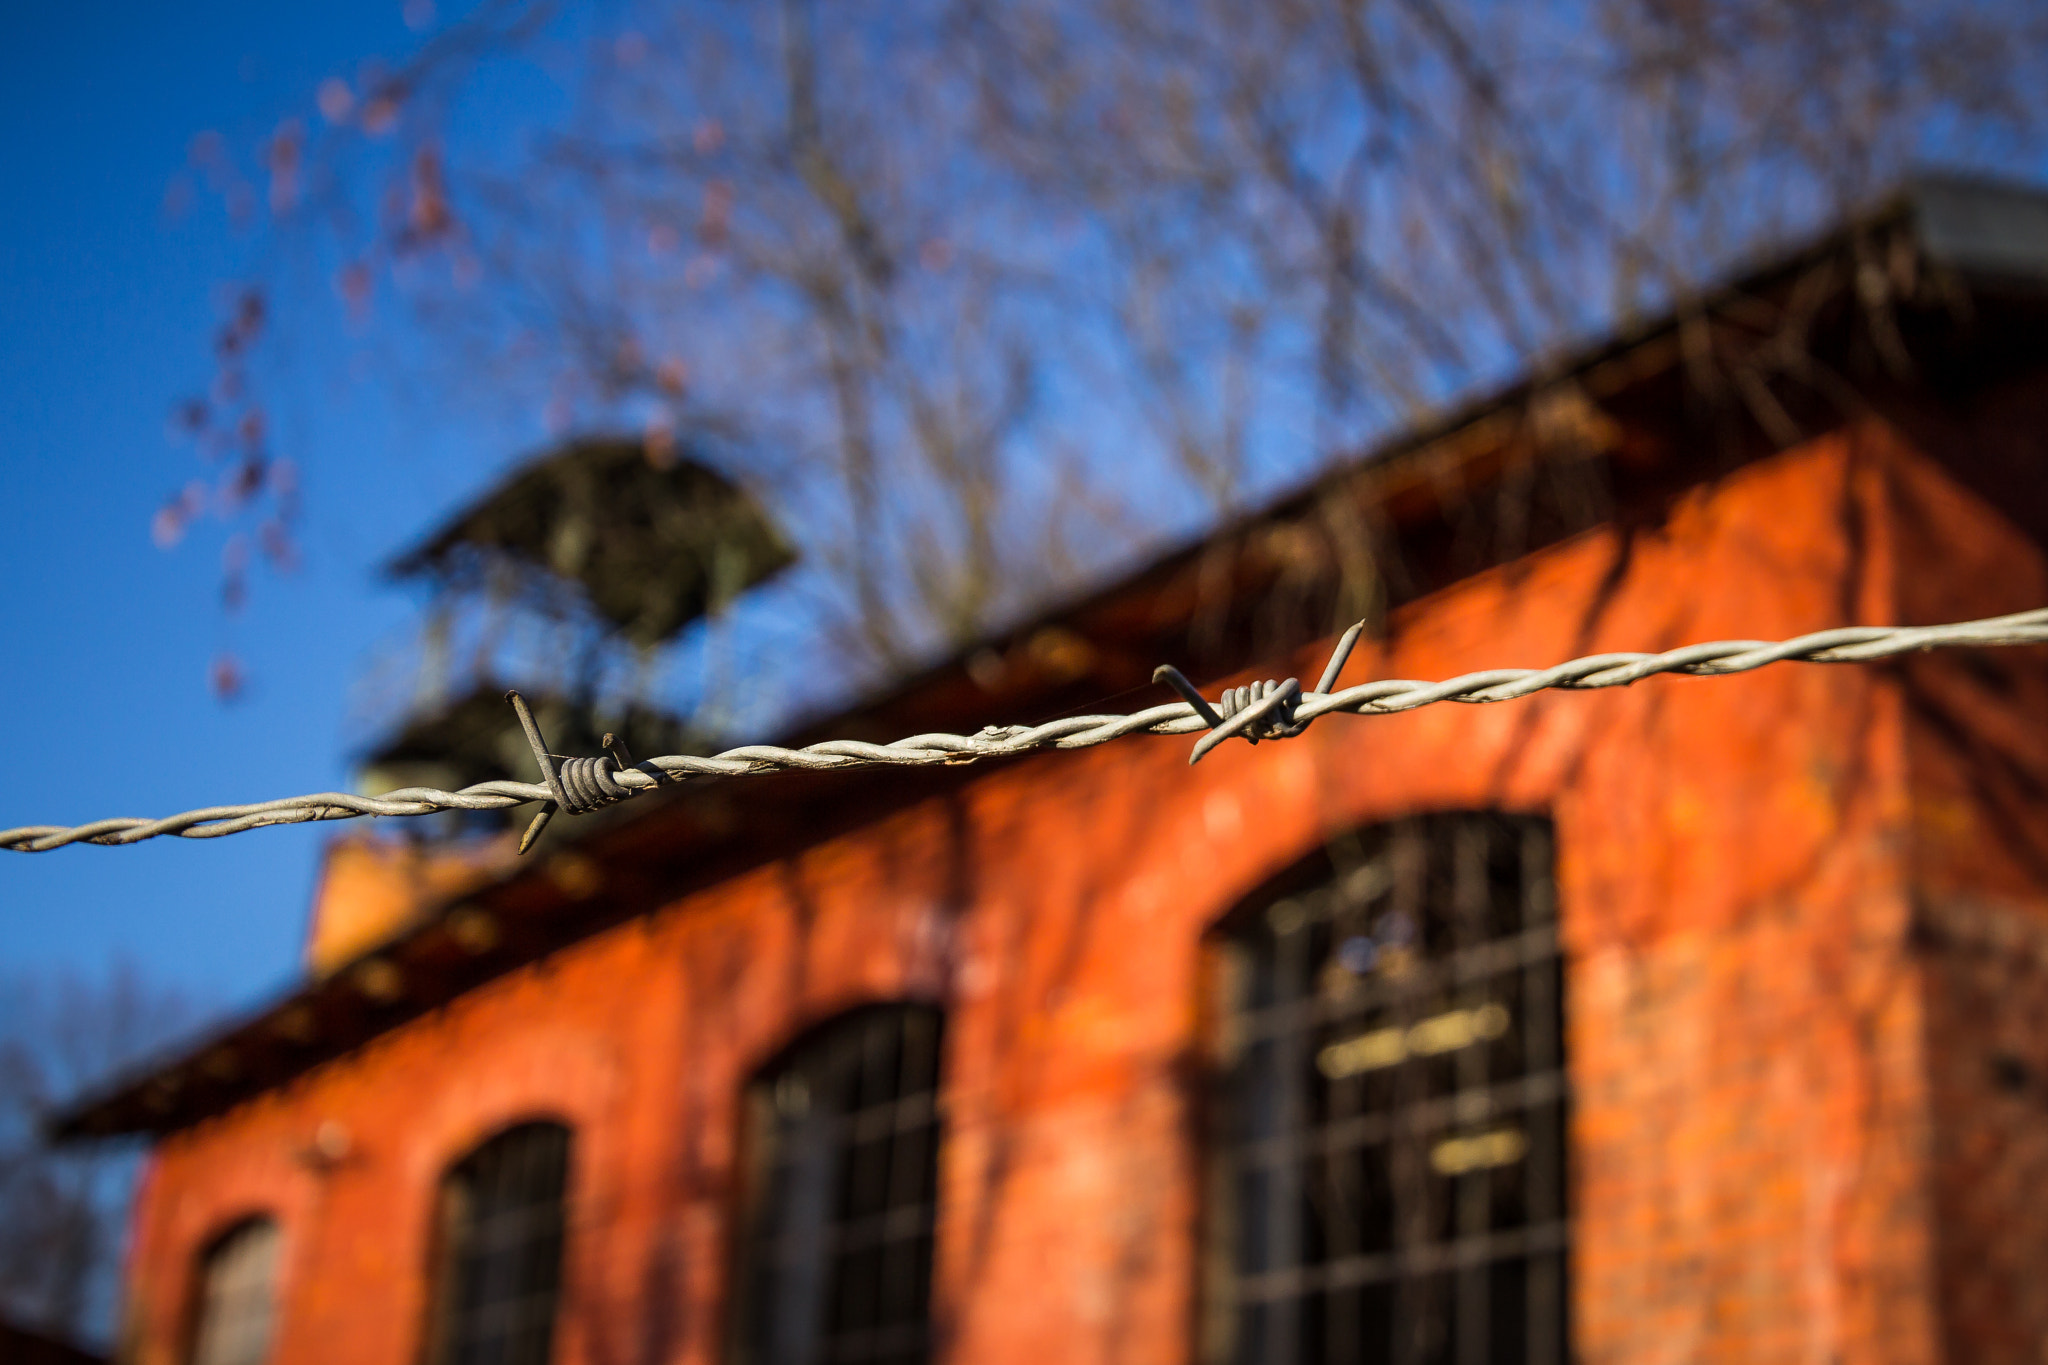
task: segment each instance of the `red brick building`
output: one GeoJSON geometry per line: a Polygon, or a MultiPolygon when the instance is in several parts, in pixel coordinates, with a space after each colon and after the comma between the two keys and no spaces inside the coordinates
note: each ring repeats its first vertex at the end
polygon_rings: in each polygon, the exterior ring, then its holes
{"type": "MultiPolygon", "coordinates": [[[[356,840],[336,845],[297,993],[71,1113],[67,1131],[155,1136],[135,1214],[123,1356],[136,1362],[973,1362],[2026,1361],[2048,1343],[2048,659],[2017,650],[1933,654],[1886,666],[1807,666],[1318,724],[1299,739],[1223,748],[1191,770],[1186,739],[1144,738],[1013,762],[695,784],[553,829],[534,856],[356,840]]],[[[1170,659],[1204,682],[1317,673],[1338,623],[1375,611],[1346,683],[1863,623],[1935,623],[2048,604],[2048,200],[1954,184],[1921,189],[1669,318],[1554,368],[1206,540],[794,737],[881,737],[1039,718],[1138,686],[1170,659]]]]}

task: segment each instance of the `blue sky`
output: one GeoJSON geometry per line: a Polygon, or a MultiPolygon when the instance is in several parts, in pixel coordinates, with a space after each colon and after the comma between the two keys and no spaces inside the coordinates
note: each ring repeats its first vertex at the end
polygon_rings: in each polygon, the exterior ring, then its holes
{"type": "MultiPolygon", "coordinates": [[[[277,416],[278,446],[306,471],[305,567],[289,581],[258,576],[248,608],[232,619],[218,607],[220,536],[196,535],[168,553],[150,542],[151,513],[200,469],[192,451],[166,439],[171,403],[206,383],[222,284],[254,268],[253,245],[202,212],[175,223],[163,211],[166,188],[202,129],[250,142],[288,113],[309,113],[316,84],[374,54],[396,59],[414,42],[397,2],[287,6],[210,0],[182,5],[9,6],[9,41],[0,47],[0,537],[0,700],[11,780],[0,791],[0,827],[172,810],[346,785],[348,748],[364,736],[350,718],[351,691],[375,648],[404,628],[412,603],[372,581],[371,569],[511,452],[505,433],[458,436],[372,382],[352,381],[345,337],[296,358],[307,377],[277,416]],[[246,659],[253,681],[245,700],[224,708],[206,689],[208,661],[230,647],[246,659]]],[[[284,986],[294,970],[323,830],[295,827],[210,843],[167,840],[124,850],[87,847],[0,859],[0,1012],[7,978],[63,972],[97,975],[123,955],[211,1011],[241,1006],[284,986]]]]}

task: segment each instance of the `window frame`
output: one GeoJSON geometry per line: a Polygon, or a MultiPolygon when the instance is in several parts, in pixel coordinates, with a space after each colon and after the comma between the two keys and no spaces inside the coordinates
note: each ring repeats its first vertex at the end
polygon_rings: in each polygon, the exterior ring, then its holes
{"type": "MultiPolygon", "coordinates": [[[[1387,1333],[1396,1361],[1484,1365],[1509,1350],[1517,1363],[1559,1365],[1570,1358],[1571,1199],[1569,1059],[1564,1048],[1565,965],[1558,935],[1555,823],[1546,816],[1484,809],[1428,812],[1364,825],[1340,835],[1243,899],[1206,937],[1200,1000],[1211,1080],[1205,1111],[1198,1357],[1206,1365],[1252,1360],[1275,1365],[1310,1359],[1311,1330],[1335,1331],[1317,1295],[1385,1286],[1387,1333]],[[1388,1213],[1389,1246],[1315,1258],[1305,1221],[1344,1227],[1329,1212],[1306,1213],[1319,1164],[1358,1158],[1374,1143],[1386,1154],[1381,1203],[1429,1204],[1439,1187],[1450,1187],[1448,1233],[1416,1238],[1388,1213]],[[1368,907],[1409,913],[1417,935],[1409,978],[1331,997],[1323,981],[1338,971],[1338,906],[1346,902],[1364,919],[1368,907]],[[1276,914],[1327,920],[1324,948],[1298,960],[1297,995],[1248,1006],[1257,940],[1278,945],[1276,914]],[[1328,1113],[1339,1081],[1372,1082],[1448,1062],[1448,1094],[1397,1089],[1385,1103],[1336,1119],[1328,1113]],[[1242,1091],[1254,1048],[1263,1043],[1286,1080],[1268,1086],[1285,1111],[1272,1134],[1254,1138],[1242,1091]],[[1472,915],[1484,924],[1502,913],[1487,859],[1497,855],[1508,834],[1518,883],[1514,931],[1467,941],[1472,915]],[[1527,1289],[1522,1313],[1496,1346],[1487,1299],[1497,1266],[1517,1264],[1527,1289]],[[1246,1172],[1260,1160],[1297,1210],[1290,1216],[1268,1194],[1264,1220],[1246,1212],[1246,1172]],[[1490,1189],[1496,1180],[1515,1186],[1525,1217],[1501,1229],[1490,1189]],[[1262,1330],[1260,1347],[1239,1344],[1257,1301],[1294,1326],[1262,1330]],[[1510,1008],[1472,998],[1446,1010],[1443,999],[1513,978],[1510,1008]],[[1512,1076],[1491,1075],[1487,1052],[1496,1045],[1521,1059],[1512,1076]],[[1419,1016],[1343,1026],[1401,1001],[1419,1016]],[[1484,1331],[1452,1329],[1463,1304],[1475,1308],[1484,1331]],[[1424,952],[1431,915],[1440,951],[1424,952]],[[1250,1249],[1265,1236],[1292,1250],[1250,1249]],[[1263,1253],[1268,1269],[1244,1268],[1263,1253]]],[[[1359,1337],[1368,1359],[1386,1352],[1359,1337]]]]}
{"type": "Polygon", "coordinates": [[[543,1291],[548,1297],[544,1344],[534,1360],[542,1365],[554,1360],[570,1252],[577,1141],[574,1126],[554,1115],[533,1115],[500,1126],[446,1165],[435,1187],[429,1269],[428,1320],[420,1358],[427,1365],[455,1365],[466,1342],[457,1337],[463,1315],[477,1310],[458,1301],[469,1286],[464,1276],[472,1271],[473,1248],[462,1244],[466,1231],[457,1222],[467,1218],[466,1236],[474,1239],[477,1222],[531,1214],[532,1203],[525,1210],[501,1211],[480,1218],[459,1206],[465,1179],[474,1179],[477,1165],[501,1146],[525,1135],[559,1134],[559,1176],[554,1195],[552,1283],[543,1291]]]}
{"type": "MultiPolygon", "coordinates": [[[[263,1281],[268,1291],[263,1348],[252,1358],[258,1363],[269,1359],[274,1352],[283,1309],[281,1289],[284,1233],[280,1219],[266,1208],[243,1213],[224,1224],[200,1245],[193,1256],[184,1346],[178,1357],[187,1365],[210,1365],[201,1353],[206,1347],[213,1318],[215,1268],[239,1240],[268,1231],[267,1266],[263,1281]]],[[[223,1365],[237,1365],[232,1356],[223,1365]]]]}
{"type": "MultiPolygon", "coordinates": [[[[948,1020],[944,1008],[924,999],[900,999],[861,1004],[816,1023],[754,1072],[741,1094],[739,1171],[728,1263],[730,1286],[723,1358],[730,1365],[788,1365],[787,1343],[763,1339],[769,1313],[786,1318],[807,1308],[821,1320],[804,1329],[799,1358],[816,1365],[852,1359],[928,1359],[932,1344],[931,1299],[939,1196],[938,1175],[943,1154],[948,1020]],[[918,1199],[904,1204],[885,1189],[880,1212],[847,1217],[844,1163],[852,1143],[841,1130],[824,1162],[832,1167],[829,1178],[817,1168],[808,1172],[813,1197],[830,1192],[816,1231],[817,1284],[793,1292],[809,1300],[777,1311],[767,1305],[775,1281],[771,1242],[801,1235],[769,1226],[784,1209],[776,1181],[788,1165],[787,1083],[817,1054],[860,1039],[879,1022],[895,1020],[899,1090],[891,1100],[833,1108],[819,1123],[836,1128],[851,1124],[871,1142],[887,1131],[894,1141],[922,1141],[918,1199]],[[833,1328],[834,1298],[846,1289],[834,1260],[842,1255],[840,1235],[849,1223],[880,1221],[883,1250],[911,1242],[915,1327],[833,1328]],[[905,1031],[915,1019],[929,1029],[927,1082],[923,1089],[901,1087],[905,1031]],[[898,1331],[893,1351],[887,1338],[876,1340],[866,1354],[847,1355],[843,1338],[864,1331],[884,1333],[898,1331]],[[891,1127],[876,1116],[884,1108],[896,1110],[891,1127]],[[909,1331],[920,1339],[907,1345],[900,1335],[909,1331]]],[[[876,1266],[876,1296],[880,1299],[884,1269],[876,1266]]]]}

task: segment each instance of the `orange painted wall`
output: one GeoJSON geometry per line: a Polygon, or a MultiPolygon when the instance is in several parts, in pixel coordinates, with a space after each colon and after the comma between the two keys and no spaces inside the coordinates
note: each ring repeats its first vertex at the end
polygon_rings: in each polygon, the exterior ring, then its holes
{"type": "MultiPolygon", "coordinates": [[[[2048,704],[2048,672],[2036,650],[1922,655],[1903,670],[1914,853],[1909,875],[1916,922],[1916,957],[1925,981],[1932,1179],[1941,1335],[1950,1361],[2039,1361],[2048,1351],[2048,985],[2048,704]]],[[[2048,603],[2048,570],[2038,549],[1974,498],[1922,463],[1898,461],[1893,509],[1901,562],[1940,568],[1899,574],[1901,607],[1914,620],[1966,619],[2048,603]]],[[[1933,437],[1962,451],[2027,432],[2037,444],[2048,425],[2048,395],[2014,385],[1978,415],[1972,428],[1933,437]]]]}
{"type": "MultiPolygon", "coordinates": [[[[566,1297],[556,1358],[570,1365],[721,1360],[739,1096],[750,1073],[806,1026],[860,1001],[910,996],[949,1008],[936,1310],[944,1362],[1183,1363],[1195,1355],[1204,935],[1251,889],[1343,828],[1419,810],[1495,806],[1552,813],[1557,823],[1573,1088],[1574,1333],[1583,1361],[1918,1362],[1944,1359],[1925,979],[1914,928],[1916,837],[1907,674],[1896,668],[1783,666],[1737,679],[1657,679],[1631,689],[1319,724],[1299,740],[1226,749],[1189,771],[1186,739],[1138,739],[996,769],[963,790],[694,896],[507,976],[270,1095],[161,1142],[136,1216],[128,1345],[145,1365],[178,1362],[196,1251],[235,1217],[268,1207],[285,1228],[279,1362],[415,1362],[426,1312],[429,1210],[440,1173],[483,1136],[523,1116],[556,1115],[575,1127],[566,1297]],[[320,1125],[349,1138],[338,1161],[314,1150],[320,1125]]],[[[1383,649],[1361,649],[1346,678],[1421,677],[1728,636],[1769,638],[1949,603],[1900,590],[1936,570],[1900,513],[1935,490],[1954,497],[1944,536],[1999,520],[1873,421],[1739,470],[1688,495],[1660,525],[1588,535],[1402,611],[1383,649]]],[[[2035,548],[2009,539],[1994,554],[2017,607],[2048,600],[2035,548]]],[[[1314,677],[1319,656],[1273,668],[1314,677]]]]}

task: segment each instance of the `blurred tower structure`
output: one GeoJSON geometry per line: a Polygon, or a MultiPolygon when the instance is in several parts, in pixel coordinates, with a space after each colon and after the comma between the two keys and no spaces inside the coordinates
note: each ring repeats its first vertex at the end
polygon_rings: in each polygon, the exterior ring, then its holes
{"type": "MultiPolygon", "coordinates": [[[[692,626],[793,563],[794,553],[759,502],[694,452],[623,436],[583,436],[525,462],[385,569],[391,581],[424,584],[430,593],[424,657],[410,715],[364,757],[358,785],[367,793],[417,785],[450,789],[488,779],[534,779],[533,760],[503,697],[508,682],[518,683],[550,741],[567,754],[596,753],[603,734],[616,734],[633,754],[682,753],[707,742],[685,720],[643,695],[652,657],[692,626]],[[605,687],[624,657],[633,681],[625,690],[605,687]],[[522,649],[507,644],[521,624],[539,631],[522,649]],[[457,665],[458,647],[472,662],[457,665]]],[[[308,941],[308,968],[323,974],[406,926],[433,898],[510,866],[509,822],[517,812],[451,813],[333,841],[308,941]]]]}

